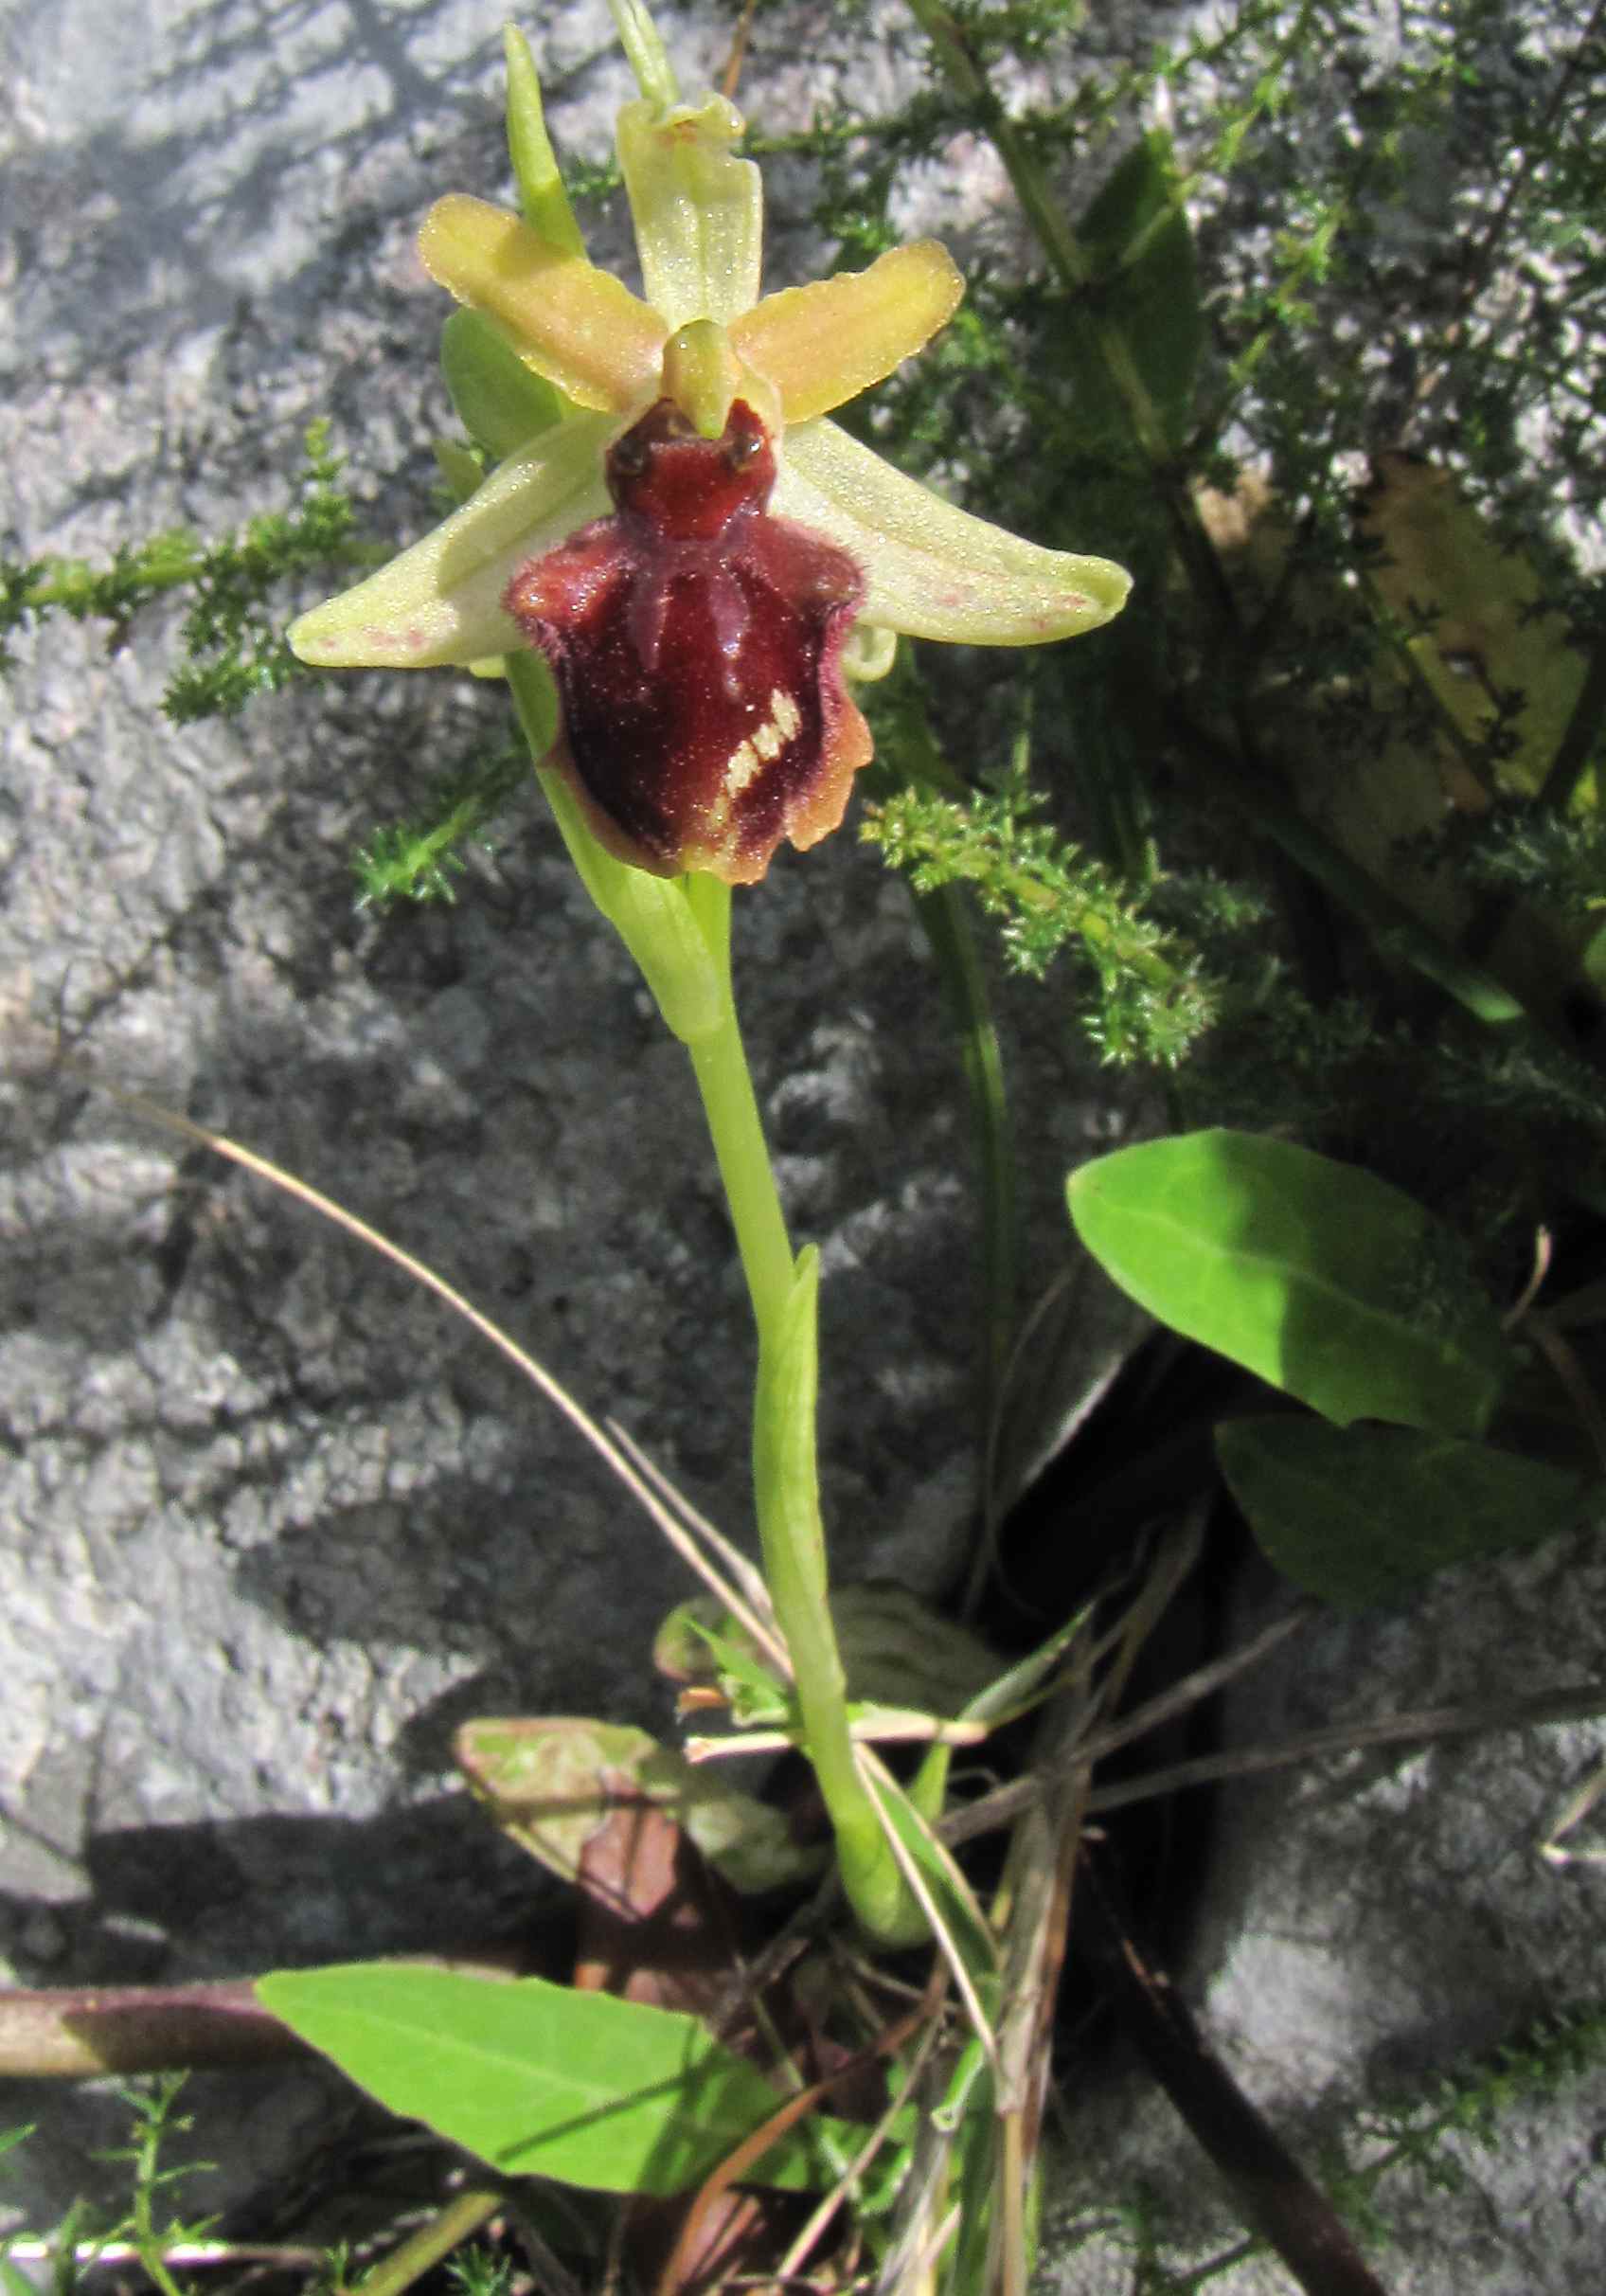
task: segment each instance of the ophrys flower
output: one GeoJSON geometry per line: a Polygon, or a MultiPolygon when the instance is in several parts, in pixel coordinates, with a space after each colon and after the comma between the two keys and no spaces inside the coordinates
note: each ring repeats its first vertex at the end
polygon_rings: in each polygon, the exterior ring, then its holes
{"type": "Polygon", "coordinates": [[[625,105],[616,138],[641,260],[646,299],[586,260],[563,206],[538,207],[538,225],[464,195],[439,201],[419,234],[423,264],[561,396],[559,417],[514,447],[460,510],[393,563],[294,624],[291,643],[312,664],[416,667],[481,661],[528,642],[546,656],[562,700],[562,726],[553,756],[604,845],[660,876],[704,870],[733,883],[756,881],[783,839],[808,846],[840,822],[854,773],[870,757],[870,734],[844,682],[844,647],[852,629],[987,644],[1044,643],[1097,627],[1121,607],[1129,578],[1108,560],[1046,550],[955,509],[824,418],[926,344],[956,308],[963,283],[944,249],[930,241],[890,251],[868,269],[759,298],[761,192],[758,169],[732,152],[743,123],[723,98],[686,106],[657,96],[625,105]]]}

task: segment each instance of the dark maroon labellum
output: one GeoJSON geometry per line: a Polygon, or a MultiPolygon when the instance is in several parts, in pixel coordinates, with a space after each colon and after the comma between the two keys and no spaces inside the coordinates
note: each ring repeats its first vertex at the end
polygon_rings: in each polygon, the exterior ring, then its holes
{"type": "Polygon", "coordinates": [[[840,823],[854,773],[872,754],[868,727],[844,688],[839,658],[865,588],[858,566],[845,551],[765,509],[776,476],[774,445],[756,413],[738,400],[718,440],[702,438],[669,399],[661,400],[611,447],[605,470],[616,510],[514,575],[505,606],[551,666],[561,693],[564,731],[555,762],[566,771],[598,836],[621,858],[664,876],[700,869],[735,883],[758,880],[783,838],[806,848],[840,823]]]}

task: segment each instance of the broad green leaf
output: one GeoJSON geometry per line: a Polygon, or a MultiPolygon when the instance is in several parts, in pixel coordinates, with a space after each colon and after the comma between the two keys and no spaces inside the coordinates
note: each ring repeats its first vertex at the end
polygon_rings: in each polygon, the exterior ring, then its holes
{"type": "MultiPolygon", "coordinates": [[[[593,2189],[669,2197],[696,2183],[777,2108],[781,2096],[758,2072],[717,2044],[693,2017],[534,1978],[502,1982],[435,1969],[374,1963],[271,1974],[255,1988],[264,2006],[393,2112],[420,2122],[507,2173],[544,2176],[593,2189]]],[[[818,2182],[825,2171],[805,2126],[780,2138],[756,2172],[756,2180],[796,2188],[818,2182]]],[[[832,2144],[852,2145],[854,2132],[843,2123],[825,2124],[832,2144]]]]}
{"type": "Polygon", "coordinates": [[[1079,1237],[1110,1276],[1159,1320],[1241,1365],[1341,1425],[1373,1417],[1456,1435],[1478,1435],[1487,1425],[1510,1362],[1496,1316],[1468,1277],[1454,1233],[1403,1193],[1367,1172],[1277,1139],[1224,1130],[1209,1130],[1126,1148],[1079,1169],[1067,1183],[1071,1213],[1079,1237]]]}
{"type": "Polygon", "coordinates": [[[1470,1559],[1538,1542],[1571,1526],[1596,1484],[1564,1470],[1475,1443],[1445,1439],[1410,1428],[1369,1426],[1341,1431],[1305,1417],[1268,1417],[1234,1421],[1218,1428],[1217,1448],[1222,1469],[1256,1537],[1274,1565],[1297,1586],[1343,1607],[1399,1601],[1439,1570],[1470,1559]]]}

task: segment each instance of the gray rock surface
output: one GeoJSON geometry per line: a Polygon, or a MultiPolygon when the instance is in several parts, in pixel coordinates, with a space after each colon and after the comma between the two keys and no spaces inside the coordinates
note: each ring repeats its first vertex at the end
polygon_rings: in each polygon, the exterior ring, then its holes
{"type": "MultiPolygon", "coordinates": [[[[497,717],[470,679],[348,677],[257,706],[233,726],[176,731],[156,709],[176,631],[157,614],[110,655],[103,630],[57,624],[23,638],[0,697],[0,990],[9,1048],[0,1111],[0,1950],[24,1982],[230,1975],[282,1959],[434,1947],[514,1919],[538,1883],[446,1785],[449,1728],[473,1711],[593,1711],[663,1720],[646,1659],[652,1626],[684,1582],[616,1490],[497,1361],[400,1278],[272,1193],[146,1128],[34,1055],[56,1030],[92,1070],[239,1135],[429,1256],[635,1436],[728,1528],[744,1527],[749,1333],[689,1082],[533,806],[447,909],[378,921],[352,913],[347,853],[497,717]]],[[[171,522],[214,531],[282,499],[307,420],[330,413],[378,535],[411,535],[428,520],[429,439],[446,420],[430,348],[440,307],[410,253],[417,219],[442,188],[501,191],[498,10],[449,0],[415,8],[29,4],[0,23],[3,525],[25,548],[98,555],[171,522]]],[[[1550,1870],[1533,1853],[1547,1812],[1597,1756],[1600,1732],[1576,1727],[1408,1755],[1343,1760],[1230,1795],[1190,1982],[1231,2063],[1298,2140],[1332,2127],[1377,2084],[1409,2087],[1550,2002],[1597,1988],[1600,1869],[1550,1870]]],[[[825,1242],[828,1501],[840,1564],[938,1585],[963,1535],[970,1482],[972,1276],[965,1142],[937,985],[901,891],[843,837],[741,903],[739,961],[751,1043],[797,1228],[825,1242]]],[[[1507,1695],[1601,1670],[1606,1587],[1581,1546],[1450,1579],[1411,1613],[1321,1629],[1242,1695],[1233,1727],[1246,1736],[1444,1697],[1507,1695]]],[[[1603,2081],[1521,2118],[1463,2197],[1396,2201],[1395,2290],[1559,2296],[1599,2280],[1603,2081]]],[[[1202,2253],[1211,2238],[1205,2179],[1162,2103],[1119,2076],[1076,2099],[1050,2287],[1128,2288],[1127,2253],[1094,2225],[1147,2179],[1202,2253]]],[[[224,2205],[289,2177],[328,2133],[330,2086],[304,2073],[198,2085],[196,2146],[224,2168],[196,2205],[224,2205]]],[[[599,159],[625,80],[599,0],[573,0],[539,27],[555,132],[565,150],[599,159]]],[[[122,2123],[98,2093],[8,2097],[0,2121],[41,2120],[22,2188],[36,2222],[102,2178],[90,2156],[122,2123]]],[[[821,95],[816,16],[762,16],[746,98],[766,127],[799,126],[821,95]]],[[[1086,1152],[1103,1117],[1041,1047],[1026,1075],[1045,1170],[1086,1152]]],[[[895,34],[831,26],[832,68],[869,104],[912,82],[895,34]]],[[[986,232],[995,178],[968,146],[906,220],[986,232]]],[[[807,187],[772,168],[777,277],[808,276],[807,187]]],[[[702,9],[664,19],[686,80],[718,69],[728,30],[702,9]]],[[[1288,2283],[1255,2265],[1214,2283],[1232,2295],[1288,2283]]],[[[623,253],[616,206],[598,251],[623,253]]]]}
{"type": "MultiPolygon", "coordinates": [[[[1347,1753],[1241,1784],[1226,1794],[1185,1979],[1209,2038],[1248,2093],[1312,2168],[1335,2146],[1358,2168],[1383,2151],[1363,2125],[1368,2107],[1431,2101],[1441,2077],[1472,2067],[1564,2005],[1599,2005],[1606,1867],[1584,1857],[1560,1866],[1541,1855],[1571,1794],[1606,1760],[1606,1729],[1592,1721],[1347,1753]]],[[[1559,1538],[1526,1555],[1445,1574],[1410,1608],[1321,1622],[1230,1695],[1226,1740],[1260,1746],[1335,1723],[1439,1707],[1495,1708],[1606,1674],[1606,1562],[1596,1534],[1559,1538]]],[[[1394,2238],[1375,2258],[1386,2287],[1417,2296],[1526,2296],[1596,2287],[1606,2250],[1606,2066],[1502,2113],[1492,2146],[1453,2137],[1442,2165],[1461,2181],[1452,2192],[1404,2168],[1379,2183],[1375,2201],[1394,2238]]],[[[1073,2102],[1043,2286],[1062,2296],[1126,2296],[1136,2288],[1130,2234],[1112,2204],[1148,2195],[1172,2267],[1229,2251],[1241,2231],[1202,2177],[1203,2159],[1168,2105],[1129,2067],[1073,2102]]],[[[1210,2281],[1232,2296],[1257,2296],[1293,2285],[1278,2266],[1259,2259],[1210,2281]]],[[[1565,1837],[1567,1851],[1599,1851],[1598,1812],[1565,1837]]]]}

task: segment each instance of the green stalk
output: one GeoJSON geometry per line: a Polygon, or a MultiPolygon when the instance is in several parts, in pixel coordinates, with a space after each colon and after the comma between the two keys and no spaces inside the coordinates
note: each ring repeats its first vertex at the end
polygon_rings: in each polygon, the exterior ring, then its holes
{"type": "Polygon", "coordinates": [[[874,1803],[857,1767],[848,1720],[846,1682],[830,1605],[825,1540],[818,1496],[816,1448],[818,1253],[812,1246],[800,1257],[783,1308],[769,1329],[761,1329],[754,1420],[754,1470],[756,1501],[766,1580],[792,1662],[805,1747],[832,1822],[839,1872],[849,1902],[868,1934],[890,1946],[917,1945],[928,1935],[925,1919],[904,1885],[874,1803]]]}
{"type": "MultiPolygon", "coordinates": [[[[872,1799],[858,1773],[848,1724],[846,1683],[830,1611],[816,1458],[818,1259],[813,1249],[794,1258],[780,1203],[730,986],[730,887],[704,873],[663,880],[621,863],[597,844],[563,777],[543,768],[541,778],[580,879],[635,959],[668,1025],[686,1046],[697,1082],[750,1297],[759,1345],[753,1441],[756,1510],[766,1582],[792,1663],[804,1742],[832,1823],[844,1889],[863,1927],[881,1943],[909,1946],[928,1934],[924,1918],[903,1882],[872,1799]]],[[[557,699],[545,665],[532,655],[509,655],[505,670],[532,755],[540,769],[557,732],[557,699]]]]}
{"type": "Polygon", "coordinates": [[[391,2253],[355,2282],[349,2296],[400,2296],[489,2222],[507,2204],[501,2192],[471,2188],[457,2196],[391,2253]]]}
{"type": "Polygon", "coordinates": [[[792,1292],[795,1264],[774,1178],[734,1004],[716,1031],[687,1045],[727,1202],[761,1344],[776,1334],[792,1292]]]}
{"type": "MultiPolygon", "coordinates": [[[[925,1919],[906,1889],[857,1767],[848,1726],[846,1681],[830,1606],[825,1538],[818,1494],[816,1428],[818,1254],[812,1247],[794,1258],[734,1005],[729,1000],[721,1026],[687,1044],[726,1195],[757,1326],[759,1356],[753,1435],[756,1510],[766,1582],[792,1663],[805,1748],[831,1820],[844,1889],[865,1929],[883,1943],[908,1946],[926,1936],[925,1919]]],[[[710,938],[720,929],[728,962],[729,888],[706,876],[686,879],[687,894],[710,938]]]]}
{"type": "MultiPolygon", "coordinates": [[[[756,1506],[766,1580],[794,1674],[803,1741],[832,1822],[844,1889],[865,1928],[881,1942],[918,1943],[928,1931],[883,1832],[876,1804],[859,1775],[848,1725],[846,1683],[830,1611],[816,1457],[818,1259],[812,1250],[794,1259],[731,993],[729,887],[703,873],[667,881],[625,865],[598,845],[565,778],[546,765],[559,729],[559,701],[549,671],[537,655],[512,654],[504,668],[532,758],[580,879],[634,959],[668,1025],[687,1048],[700,1091],[753,1308],[759,1346],[752,1441],[756,1506]]],[[[520,36],[507,35],[509,145],[526,215],[555,244],[577,248],[580,237],[547,142],[534,62],[520,36]]],[[[609,0],[620,39],[644,96],[661,117],[679,101],[673,70],[643,0],[609,0]]]]}

